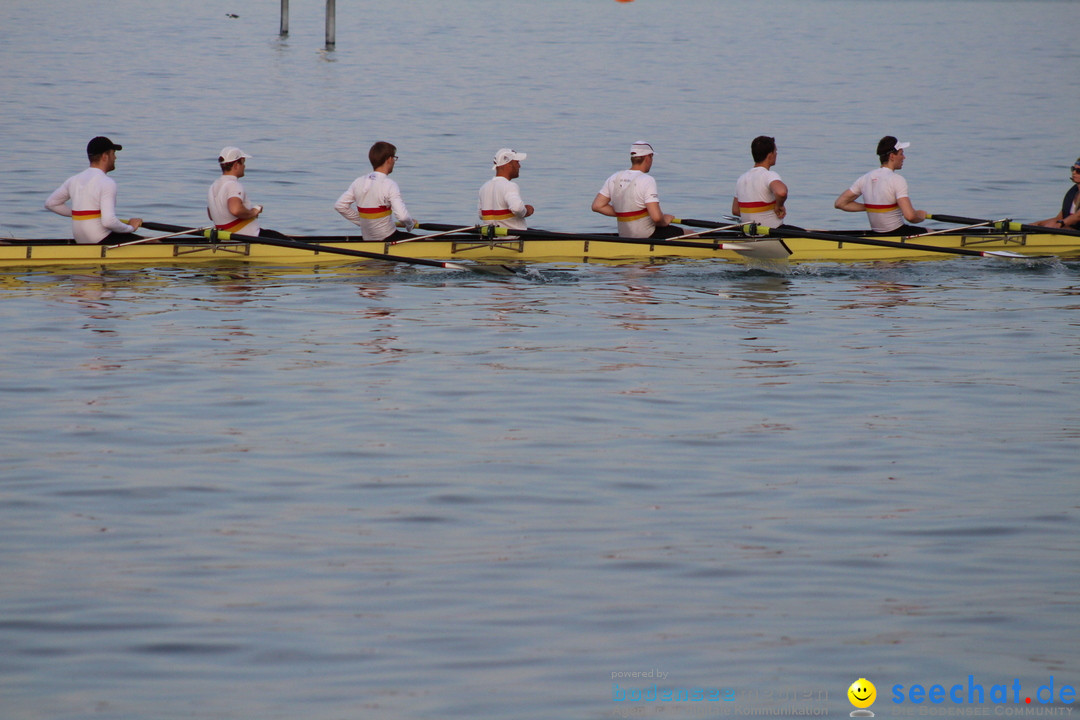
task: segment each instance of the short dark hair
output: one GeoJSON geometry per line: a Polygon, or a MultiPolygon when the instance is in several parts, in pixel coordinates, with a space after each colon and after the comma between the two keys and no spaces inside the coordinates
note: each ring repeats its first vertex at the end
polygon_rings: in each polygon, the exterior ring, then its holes
{"type": "Polygon", "coordinates": [[[886,163],[891,155],[897,151],[896,146],[898,143],[898,139],[893,136],[884,136],[879,142],[877,146],[877,153],[882,164],[886,163]]]}
{"type": "Polygon", "coordinates": [[[751,142],[751,149],[752,157],[755,163],[761,162],[767,158],[769,154],[776,150],[775,138],[767,136],[758,136],[751,142]]]}
{"type": "Polygon", "coordinates": [[[396,146],[388,142],[382,141],[378,141],[372,145],[369,151],[369,160],[373,169],[380,167],[392,157],[396,155],[396,146]]]}

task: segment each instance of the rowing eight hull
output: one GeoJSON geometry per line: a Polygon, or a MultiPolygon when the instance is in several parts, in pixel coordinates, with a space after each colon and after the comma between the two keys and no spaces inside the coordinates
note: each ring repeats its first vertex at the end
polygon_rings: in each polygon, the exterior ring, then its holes
{"type": "MultiPolygon", "coordinates": [[[[480,241],[474,236],[444,236],[428,241],[422,239],[394,245],[360,240],[318,243],[328,248],[346,248],[417,258],[495,262],[521,261],[536,262],[576,262],[630,263],[668,258],[705,259],[710,257],[742,262],[746,259],[733,251],[709,247],[712,242],[754,243],[735,233],[714,237],[696,238],[704,247],[671,247],[600,241],[593,238],[502,239],[492,242],[480,241]]],[[[355,258],[329,253],[316,253],[306,250],[237,242],[215,243],[179,240],[111,247],[100,245],[79,245],[57,241],[13,241],[0,247],[0,266],[15,267],[76,265],[243,262],[296,264],[357,262],[355,258]]],[[[1055,255],[1063,257],[1080,257],[1080,238],[1054,234],[981,232],[962,234],[940,234],[912,241],[947,248],[967,248],[977,250],[1004,250],[1027,255],[1055,255]]],[[[784,243],[792,250],[792,262],[852,262],[941,259],[951,255],[927,251],[821,241],[815,239],[785,238],[784,243]]],[[[314,239],[298,237],[308,243],[314,239]]]]}

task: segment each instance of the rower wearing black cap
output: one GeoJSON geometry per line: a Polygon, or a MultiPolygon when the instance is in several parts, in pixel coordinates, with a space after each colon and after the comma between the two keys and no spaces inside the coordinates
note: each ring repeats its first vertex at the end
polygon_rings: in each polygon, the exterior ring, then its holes
{"type": "Polygon", "coordinates": [[[132,234],[142,225],[142,220],[134,217],[127,224],[117,218],[115,208],[117,185],[107,174],[115,169],[116,154],[123,146],[114,143],[107,137],[97,136],[87,144],[87,154],[90,165],[86,170],[69,178],[49,196],[45,204],[46,208],[60,215],[72,218],[73,232],[76,243],[91,244],[120,239],[124,241],[132,239],[132,234]]]}

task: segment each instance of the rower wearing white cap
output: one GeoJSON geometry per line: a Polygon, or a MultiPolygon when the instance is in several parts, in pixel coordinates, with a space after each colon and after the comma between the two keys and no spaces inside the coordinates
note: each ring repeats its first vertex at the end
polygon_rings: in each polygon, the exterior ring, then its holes
{"type": "Polygon", "coordinates": [[[631,145],[631,168],[617,172],[608,178],[592,203],[592,210],[597,213],[616,218],[618,222],[618,234],[623,237],[646,238],[672,237],[680,234],[679,230],[670,226],[674,216],[663,213],[660,207],[656,182],[648,173],[653,165],[654,150],[648,142],[638,141],[631,145]]]}
{"type": "Polygon", "coordinates": [[[905,224],[905,220],[911,223],[922,223],[926,218],[926,212],[914,209],[909,198],[907,181],[896,172],[902,168],[905,160],[904,149],[910,147],[910,143],[900,142],[894,136],[885,136],[878,143],[877,152],[882,166],[862,176],[847,190],[838,197],[834,204],[837,209],[849,212],[867,212],[872,231],[883,234],[906,235],[922,233],[924,229],[905,224]],[[856,202],[861,194],[863,202],[856,202]]]}
{"type": "Polygon", "coordinates": [[[245,176],[246,160],[252,158],[237,147],[227,146],[220,151],[218,161],[222,174],[211,186],[208,192],[208,216],[218,229],[257,237],[260,233],[260,226],[257,219],[263,209],[261,205],[253,205],[248,202],[244,188],[238,179],[245,176]]]}
{"type": "Polygon", "coordinates": [[[95,244],[107,239],[126,241],[138,236],[130,235],[141,226],[142,220],[134,217],[127,224],[116,217],[115,208],[117,185],[107,174],[115,169],[116,154],[123,146],[113,143],[109,138],[98,136],[89,141],[86,150],[90,166],[82,172],[68,179],[50,195],[45,204],[46,208],[60,215],[72,218],[74,240],[81,244],[95,244]],[[70,199],[71,206],[66,205],[70,199]]]}
{"type": "Polygon", "coordinates": [[[391,241],[413,237],[411,231],[416,224],[403,201],[398,184],[388,177],[394,170],[398,158],[396,146],[386,141],[379,141],[370,146],[368,158],[373,171],[356,179],[339,198],[334,206],[341,215],[360,227],[363,239],[369,241],[391,241]],[[395,228],[395,216],[398,224],[405,228],[404,232],[395,228]]]}
{"type": "Polygon", "coordinates": [[[494,155],[494,165],[495,177],[485,183],[479,190],[478,210],[481,223],[485,225],[492,225],[521,230],[528,229],[524,219],[534,214],[534,207],[526,204],[522,201],[518,185],[512,181],[520,176],[521,161],[526,160],[526,153],[520,153],[508,148],[502,148],[494,155]]]}

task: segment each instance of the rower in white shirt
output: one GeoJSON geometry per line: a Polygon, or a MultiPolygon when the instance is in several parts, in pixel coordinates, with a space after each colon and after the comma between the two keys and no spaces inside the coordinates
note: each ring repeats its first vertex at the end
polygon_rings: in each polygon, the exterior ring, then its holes
{"type": "Polygon", "coordinates": [[[416,223],[404,203],[397,183],[388,177],[393,171],[397,158],[395,145],[380,140],[369,149],[369,159],[374,172],[357,178],[339,198],[334,206],[341,215],[360,227],[363,239],[369,241],[393,241],[414,237],[411,232],[416,223]],[[395,218],[405,228],[404,232],[396,229],[395,218]]]}
{"type": "Polygon", "coordinates": [[[661,238],[681,235],[680,228],[671,226],[674,216],[663,213],[660,206],[655,179],[648,175],[653,163],[654,151],[649,142],[637,141],[631,145],[631,168],[616,173],[609,177],[593,201],[591,209],[595,212],[617,218],[618,234],[623,237],[644,238],[661,238]]]}
{"type": "Polygon", "coordinates": [[[264,208],[260,205],[254,205],[248,202],[245,189],[238,180],[246,175],[246,160],[252,158],[237,147],[227,146],[221,150],[217,160],[223,174],[211,186],[208,192],[207,213],[217,229],[250,236],[259,236],[261,231],[258,218],[264,208]]]}
{"type": "Polygon", "coordinates": [[[732,214],[738,216],[745,222],[751,222],[771,228],[781,227],[786,215],[785,203],[788,197],[788,188],[777,173],[772,169],[777,160],[778,152],[774,138],[767,136],[758,136],[751,142],[751,152],[755,166],[738,178],[732,205],[732,214]]]}
{"type": "Polygon", "coordinates": [[[141,219],[135,217],[126,223],[117,218],[115,210],[117,185],[107,174],[115,169],[116,154],[123,146],[114,143],[107,137],[97,136],[87,144],[87,154],[90,165],[86,170],[69,178],[49,196],[45,204],[46,209],[63,216],[72,218],[73,235],[76,242],[82,244],[94,244],[106,241],[128,241],[139,236],[131,235],[143,224],[141,219]]]}
{"type": "Polygon", "coordinates": [[[485,183],[479,190],[478,211],[481,223],[520,230],[528,229],[524,220],[535,212],[534,206],[525,204],[522,200],[519,187],[512,181],[520,176],[521,162],[528,156],[508,148],[502,148],[494,155],[494,165],[495,177],[485,183]]]}
{"type": "Polygon", "coordinates": [[[907,182],[898,172],[904,165],[906,148],[910,147],[910,143],[900,142],[893,136],[885,136],[878,143],[877,152],[882,166],[862,176],[836,199],[833,207],[848,212],[866,212],[872,231],[879,234],[900,235],[914,235],[922,233],[923,229],[906,223],[920,223],[926,220],[926,211],[915,209],[910,199],[907,182]],[[863,202],[856,201],[862,195],[863,202]]]}

